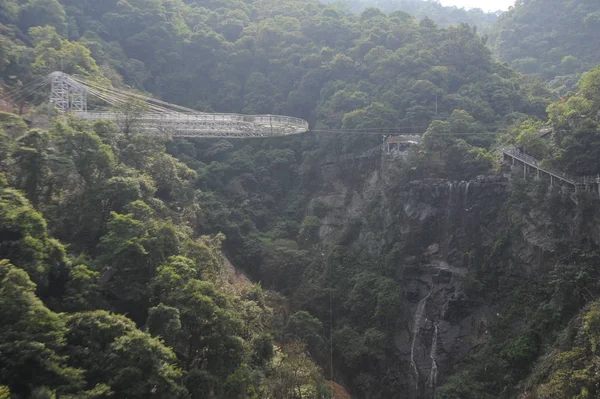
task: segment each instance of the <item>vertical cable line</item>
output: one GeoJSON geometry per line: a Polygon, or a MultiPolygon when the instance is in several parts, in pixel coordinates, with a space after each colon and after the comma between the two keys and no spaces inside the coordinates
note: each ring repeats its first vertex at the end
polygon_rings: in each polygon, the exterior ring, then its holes
{"type": "Polygon", "coordinates": [[[333,266],[329,265],[329,291],[330,323],[330,378],[332,385],[333,389],[334,376],[333,361],[333,318],[332,295],[332,267],[333,266]]]}

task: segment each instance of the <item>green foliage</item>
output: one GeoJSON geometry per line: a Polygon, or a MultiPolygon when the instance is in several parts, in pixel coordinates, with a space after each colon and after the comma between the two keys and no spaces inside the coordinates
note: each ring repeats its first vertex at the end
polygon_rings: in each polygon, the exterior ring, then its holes
{"type": "Polygon", "coordinates": [[[596,355],[598,338],[600,337],[599,330],[600,313],[598,309],[598,304],[594,303],[587,311],[583,312],[576,325],[577,333],[577,338],[568,343],[568,347],[558,353],[554,353],[549,360],[550,364],[544,377],[545,381],[533,393],[535,398],[578,398],[582,399],[597,396],[597,385],[594,377],[600,365],[596,355]]]}
{"type": "Polygon", "coordinates": [[[98,272],[91,270],[85,265],[77,265],[69,270],[69,275],[64,287],[64,294],[60,308],[64,311],[74,312],[92,310],[102,305],[102,299],[98,287],[98,282],[100,275],[98,272]]]}
{"type": "Polygon", "coordinates": [[[324,399],[330,396],[320,388],[316,383],[320,378],[320,371],[310,360],[303,345],[297,342],[293,342],[284,346],[284,352],[280,352],[273,361],[274,366],[274,372],[268,378],[267,388],[265,394],[266,397],[294,397],[296,394],[306,398],[315,399],[324,399]]]}
{"type": "Polygon", "coordinates": [[[5,134],[14,139],[17,139],[24,135],[28,129],[28,127],[24,120],[18,116],[13,114],[4,112],[0,112],[0,124],[5,134]]]}
{"type": "Polygon", "coordinates": [[[321,322],[317,319],[313,317],[306,311],[299,311],[290,316],[287,322],[285,332],[286,336],[286,340],[303,342],[311,354],[317,355],[324,350],[324,340],[322,336],[323,327],[321,322]]]}
{"type": "Polygon", "coordinates": [[[50,140],[49,134],[38,130],[32,130],[18,141],[18,147],[14,155],[19,160],[16,166],[19,170],[18,179],[16,186],[24,191],[34,206],[37,207],[40,202],[40,198],[44,194],[44,181],[48,179],[49,169],[49,160],[48,147],[50,140]]]}
{"type": "MultiPolygon", "coordinates": [[[[405,254],[422,254],[418,241],[398,243],[394,254],[385,238],[374,255],[358,245],[372,219],[355,217],[338,224],[335,206],[309,205],[317,192],[330,190],[324,162],[380,145],[380,135],[306,135],[252,142],[175,140],[139,135],[139,117],[147,108],[133,99],[120,107],[118,123],[98,122],[94,126],[72,119],[55,124],[49,131],[27,130],[18,117],[0,114],[5,135],[0,137],[0,165],[7,178],[0,181],[0,256],[11,261],[22,278],[27,271],[48,307],[65,313],[59,316],[46,308],[47,332],[55,336],[46,349],[51,352],[33,380],[20,374],[0,380],[14,395],[39,397],[196,398],[326,398],[321,370],[311,358],[327,366],[327,336],[332,333],[336,371],[359,397],[383,398],[396,396],[405,388],[395,340],[407,317],[405,293],[399,287],[405,254]],[[284,299],[238,282],[233,285],[220,246],[230,259],[264,286],[288,296],[284,299]],[[340,229],[340,238],[319,238],[340,229]]],[[[405,179],[432,177],[466,180],[491,171],[495,133],[527,115],[544,119],[549,93],[539,84],[493,61],[485,39],[467,25],[440,28],[430,19],[416,20],[408,14],[367,9],[359,15],[307,0],[259,1],[154,1],[31,0],[0,3],[0,75],[10,96],[56,69],[100,82],[150,91],[159,98],[205,111],[288,114],[303,117],[319,129],[344,128],[359,132],[427,131],[422,146],[408,153],[405,179]]],[[[527,333],[514,337],[498,336],[485,362],[503,378],[499,383],[476,373],[449,380],[445,397],[490,397],[489,392],[508,392],[530,368],[542,345],[537,335],[527,333]]],[[[500,239],[486,262],[476,263],[473,279],[493,293],[510,284],[509,239],[500,239]]],[[[575,273],[581,262],[566,262],[570,265],[552,273],[556,299],[572,297],[554,311],[567,314],[565,307],[578,306],[594,274],[587,265],[588,278],[575,273]]],[[[575,114],[590,115],[584,127],[587,146],[593,142],[596,86],[594,73],[582,82],[583,93],[564,110],[550,107],[552,119],[571,123],[575,114]]],[[[427,12],[444,27],[456,21],[490,21],[494,16],[408,1],[401,2],[419,15],[427,12]]],[[[533,136],[532,124],[521,126],[511,140],[539,155],[553,152],[533,136]]],[[[583,57],[564,53],[555,65],[566,73],[576,73],[583,57]]],[[[43,306],[28,287],[30,304],[9,313],[14,320],[28,320],[27,309],[43,306]]],[[[343,167],[341,179],[359,192],[360,168],[343,167]]],[[[23,114],[43,97],[33,93],[12,104],[23,114]]],[[[377,213],[383,194],[371,200],[369,216],[377,213]]],[[[538,59],[525,59],[522,67],[533,69],[538,59]]],[[[595,27],[594,15],[585,18],[586,27],[595,27]]],[[[403,201],[393,201],[397,215],[403,201]]],[[[550,325],[558,316],[545,318],[550,325]]]]}
{"type": "Polygon", "coordinates": [[[59,32],[63,34],[66,33],[66,14],[61,4],[56,0],[29,0],[24,4],[22,5],[20,10],[19,27],[23,32],[28,32],[30,28],[37,26],[43,26],[45,25],[54,27],[59,32]]]}
{"type": "Polygon", "coordinates": [[[72,363],[86,370],[85,374],[89,389],[101,383],[106,384],[119,397],[146,397],[158,391],[161,396],[172,398],[186,397],[187,393],[181,384],[182,371],[178,368],[174,353],[157,339],[136,329],[135,324],[123,316],[113,315],[103,311],[71,314],[67,319],[67,349],[72,363]]]}
{"type": "Polygon", "coordinates": [[[549,118],[546,125],[537,119],[531,118],[525,119],[519,118],[501,139],[504,143],[516,145],[523,151],[543,161],[544,166],[552,166],[575,175],[597,175],[600,171],[596,160],[598,156],[596,143],[598,139],[598,115],[600,115],[600,89],[598,82],[600,75],[600,67],[585,73],[578,83],[579,89],[567,98],[549,105],[547,109],[549,118]],[[549,124],[551,129],[547,130],[549,124]]]}
{"type": "MultiPolygon", "coordinates": [[[[66,73],[91,75],[98,72],[98,67],[95,61],[91,56],[90,50],[80,43],[71,42],[62,38],[57,31],[55,27],[49,26],[34,26],[29,31],[34,45],[33,52],[34,59],[31,66],[35,74],[39,76],[45,76],[50,73],[59,69],[66,73]]],[[[58,4],[57,0],[33,0],[33,2],[45,2],[58,4]]]]}
{"type": "MultiPolygon", "coordinates": [[[[221,248],[225,235],[200,236],[200,229],[206,214],[200,202],[204,197],[194,188],[198,174],[167,153],[164,140],[134,135],[117,136],[114,126],[103,124],[91,126],[76,120],[56,123],[50,131],[32,130],[14,143],[6,135],[2,163],[8,166],[0,195],[0,255],[14,264],[13,269],[29,281],[26,272],[39,284],[37,291],[50,308],[65,312],[61,317],[46,308],[33,292],[34,286],[23,283],[34,305],[3,309],[3,327],[12,329],[2,350],[3,370],[8,370],[0,383],[9,387],[11,393],[36,397],[170,397],[230,397],[228,392],[258,397],[271,388],[275,354],[274,336],[283,336],[271,323],[273,311],[259,288],[242,292],[225,281],[221,248]],[[41,306],[43,310],[28,311],[45,327],[35,327],[43,333],[52,335],[56,341],[36,343],[41,340],[14,322],[28,323],[27,309],[41,306]],[[64,239],[68,247],[51,238],[52,232],[64,239]],[[132,319],[97,309],[102,308],[128,315],[132,319]],[[141,325],[145,322],[145,332],[140,331],[131,319],[141,325]],[[24,338],[18,338],[17,329],[23,329],[24,338]],[[28,360],[25,366],[17,361],[21,357],[28,360]],[[19,186],[25,195],[9,186],[19,186]]],[[[265,180],[274,188],[279,180],[291,186],[289,179],[295,175],[296,154],[288,149],[256,153],[257,167],[266,171],[265,180]]],[[[306,354],[301,365],[311,372],[296,380],[304,392],[318,392],[322,380],[314,364],[306,354]]],[[[296,236],[300,223],[290,228],[282,225],[282,230],[296,236]]],[[[13,299],[0,300],[7,306],[16,306],[18,295],[13,293],[13,299]]],[[[314,234],[313,223],[305,225],[307,234],[314,234]]]]}
{"type": "Polygon", "coordinates": [[[368,0],[345,0],[340,2],[332,0],[322,0],[326,3],[340,4],[354,12],[359,13],[371,7],[376,7],[386,13],[392,13],[404,19],[408,20],[413,16],[418,19],[429,18],[441,26],[457,25],[462,23],[466,23],[477,26],[485,31],[491,27],[495,22],[497,18],[497,13],[488,13],[476,8],[470,9],[461,8],[454,6],[444,6],[439,2],[419,0],[382,0],[378,1],[368,0]]]}
{"type": "Polygon", "coordinates": [[[19,11],[19,6],[16,0],[9,0],[4,2],[0,5],[0,23],[5,24],[9,24],[17,22],[19,11]]]}
{"type": "Polygon", "coordinates": [[[300,227],[299,235],[298,240],[304,246],[316,244],[319,240],[319,230],[322,225],[321,221],[318,217],[314,216],[307,216],[303,221],[300,227]]]}
{"type": "Polygon", "coordinates": [[[117,338],[111,345],[108,361],[109,369],[105,370],[106,374],[112,375],[110,382],[112,389],[124,397],[143,397],[149,395],[159,395],[166,398],[187,398],[187,390],[177,382],[182,377],[182,372],[176,365],[176,359],[174,353],[163,345],[158,339],[152,338],[147,334],[135,329],[133,332],[117,338]]]}
{"type": "Polygon", "coordinates": [[[522,149],[522,150],[540,160],[546,158],[549,153],[548,142],[541,137],[540,136],[540,132],[544,127],[543,123],[529,119],[513,126],[509,131],[505,141],[509,144],[515,145],[522,149]]]}
{"type": "Polygon", "coordinates": [[[487,393],[484,385],[473,381],[472,376],[467,373],[463,373],[451,377],[447,383],[438,391],[436,396],[441,399],[454,399],[458,398],[465,399],[491,399],[496,396],[487,393]]]}
{"type": "Polygon", "coordinates": [[[42,291],[48,286],[48,273],[58,269],[65,260],[65,249],[61,244],[49,237],[46,222],[41,214],[34,209],[29,202],[16,190],[5,188],[0,190],[0,222],[2,233],[0,243],[0,257],[9,260],[20,268],[24,269],[39,286],[42,291]]]}
{"type": "Polygon", "coordinates": [[[83,382],[81,370],[67,366],[66,359],[62,354],[66,330],[65,324],[58,315],[47,308],[35,295],[35,285],[29,278],[26,272],[3,260],[0,265],[0,366],[3,371],[0,377],[0,383],[7,385],[12,393],[26,396],[38,386],[52,387],[66,393],[79,389],[83,382]]]}
{"type": "MultiPolygon", "coordinates": [[[[530,0],[516,3],[510,10],[500,16],[490,36],[496,52],[500,59],[509,63],[518,70],[527,73],[536,73],[548,80],[555,79],[553,84],[560,87],[560,77],[571,75],[577,76],[599,63],[597,41],[594,40],[600,27],[597,23],[599,10],[597,3],[583,0],[530,0]]],[[[569,85],[560,91],[569,91],[573,85],[569,85]]]]}
{"type": "Polygon", "coordinates": [[[99,248],[103,256],[99,259],[100,265],[114,273],[116,278],[111,278],[112,288],[118,296],[128,300],[139,300],[146,294],[146,285],[151,277],[151,271],[146,261],[148,253],[143,244],[148,237],[146,227],[144,223],[135,219],[132,214],[122,215],[113,213],[108,225],[108,233],[102,237],[99,248]],[[125,278],[128,275],[134,277],[131,281],[125,278]]]}
{"type": "Polygon", "coordinates": [[[600,170],[595,160],[597,156],[595,143],[598,139],[598,127],[597,116],[600,111],[600,91],[596,80],[600,75],[600,68],[597,67],[591,71],[587,72],[579,82],[579,91],[573,94],[567,101],[553,104],[548,109],[550,121],[554,129],[553,140],[559,150],[554,155],[555,162],[562,168],[576,174],[592,175],[597,174],[600,170]]]}
{"type": "Polygon", "coordinates": [[[170,342],[177,342],[178,334],[180,334],[181,328],[181,323],[179,311],[177,308],[166,306],[161,303],[157,306],[149,309],[148,319],[146,324],[148,332],[153,336],[163,337],[170,342]]]}
{"type": "Polygon", "coordinates": [[[129,97],[126,102],[116,106],[115,110],[118,116],[118,123],[121,131],[127,135],[138,133],[140,133],[140,119],[145,112],[148,112],[148,107],[146,103],[135,97],[129,97]]]}
{"type": "Polygon", "coordinates": [[[539,338],[533,333],[529,332],[529,333],[522,335],[517,338],[506,347],[503,356],[508,363],[509,367],[516,373],[524,371],[537,357],[539,349],[539,338]]]}
{"type": "Polygon", "coordinates": [[[485,145],[488,138],[485,131],[479,135],[475,134],[482,128],[475,121],[473,117],[463,110],[455,110],[448,121],[434,121],[428,128],[423,137],[423,146],[427,153],[429,171],[425,171],[429,176],[433,173],[440,174],[453,180],[464,178],[469,179],[492,169],[493,162],[491,154],[483,148],[476,147],[485,145]]]}
{"type": "Polygon", "coordinates": [[[252,360],[255,364],[262,365],[272,360],[275,354],[275,350],[272,338],[266,335],[262,334],[255,337],[252,342],[252,360]]]}
{"type": "MultiPolygon", "coordinates": [[[[464,109],[489,123],[499,123],[508,109],[523,113],[528,93],[522,78],[493,63],[485,42],[467,24],[440,29],[429,18],[418,22],[403,11],[387,14],[371,9],[359,15],[344,12],[336,6],[286,0],[274,6],[270,2],[244,3],[240,2],[203,4],[161,0],[148,4],[135,1],[130,3],[109,2],[100,7],[70,0],[29,0],[6,9],[19,8],[21,20],[16,33],[32,41],[31,49],[12,37],[7,41],[8,62],[0,76],[12,76],[11,89],[27,83],[54,70],[87,75],[98,81],[129,84],[152,92],[163,99],[204,110],[256,113],[282,113],[300,116],[323,126],[360,128],[414,126],[421,131],[434,119],[447,117],[456,108],[464,109]]],[[[420,18],[427,15],[445,26],[466,22],[489,25],[496,17],[478,10],[467,11],[414,0],[378,2],[385,11],[405,9],[420,18]]],[[[139,107],[132,101],[122,106],[121,129],[134,133],[139,107]]],[[[571,58],[564,61],[565,68],[571,67],[571,58]]]]}
{"type": "Polygon", "coordinates": [[[348,129],[358,129],[381,128],[393,128],[398,122],[397,115],[393,109],[385,104],[381,103],[374,103],[365,108],[350,112],[344,115],[342,126],[348,129]]]}

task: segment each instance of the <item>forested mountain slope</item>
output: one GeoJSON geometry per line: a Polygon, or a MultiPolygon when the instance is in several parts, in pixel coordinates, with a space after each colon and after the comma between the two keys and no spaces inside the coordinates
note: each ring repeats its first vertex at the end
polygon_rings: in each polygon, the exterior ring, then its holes
{"type": "Polygon", "coordinates": [[[439,398],[512,398],[523,392],[542,398],[593,390],[596,314],[591,304],[597,297],[597,205],[583,192],[574,204],[569,193],[543,185],[491,176],[500,168],[492,150],[499,141],[545,152],[546,161],[568,169],[567,155],[585,147],[585,158],[568,170],[587,172],[595,157],[596,128],[594,119],[579,121],[574,115],[597,113],[596,71],[581,82],[582,91],[564,103],[553,103],[545,86],[494,61],[484,39],[466,25],[440,29],[429,18],[419,21],[404,12],[383,13],[372,8],[354,16],[315,1],[157,0],[27,0],[0,3],[0,71],[4,108],[15,113],[0,113],[0,259],[0,397],[37,398],[330,398],[323,374],[345,385],[355,398],[439,398]],[[162,99],[207,111],[287,114],[308,119],[316,131],[303,135],[254,141],[161,139],[145,136],[135,129],[124,135],[113,123],[58,120],[36,87],[42,77],[58,69],[107,84],[146,91],[162,99]],[[347,157],[380,145],[383,132],[423,132],[423,142],[400,157],[347,157]],[[224,273],[225,255],[263,287],[231,285],[224,273]],[[547,120],[547,105],[555,130],[552,151],[539,141],[536,127],[547,120]],[[534,363],[558,345],[566,356],[552,356],[544,369],[534,363]],[[575,387],[565,382],[565,370],[581,370],[575,387]],[[582,367],[571,368],[570,358],[582,359],[582,367]],[[560,334],[571,320],[566,339],[560,334]]]}
{"type": "MultiPolygon", "coordinates": [[[[204,190],[213,193],[204,202],[210,224],[227,233],[225,246],[236,262],[266,286],[287,294],[293,308],[305,310],[322,321],[326,329],[332,322],[335,378],[359,398],[431,398],[437,383],[438,398],[515,398],[522,394],[535,398],[571,397],[572,392],[593,392],[595,364],[592,340],[597,335],[596,312],[589,312],[600,293],[595,266],[599,249],[597,193],[579,192],[575,198],[567,187],[550,186],[548,180],[522,180],[523,168],[501,170],[516,177],[509,181],[500,176],[485,178],[476,176],[493,172],[492,153],[468,147],[464,139],[474,120],[458,110],[445,120],[432,123],[426,132],[423,144],[400,159],[387,157],[345,161],[331,153],[343,141],[333,137],[329,147],[312,135],[223,148],[223,143],[175,142],[170,151],[199,172],[204,190]]],[[[578,166],[592,164],[599,131],[583,120],[580,129],[567,128],[578,120],[577,103],[595,108],[600,95],[594,91],[597,69],[579,83],[583,90],[566,103],[552,103],[549,122],[557,131],[556,152],[545,160],[565,169],[559,157],[567,154],[578,166]],[[574,157],[575,149],[583,150],[580,160],[574,157]]],[[[530,120],[514,127],[500,145],[515,144],[530,152],[548,143],[538,136],[540,121],[530,120]]],[[[318,360],[323,354],[324,341],[316,341],[308,347],[318,360]]],[[[473,130],[473,138],[485,142],[487,135],[473,130]]],[[[586,173],[585,169],[569,169],[574,173],[586,173]]]]}
{"type": "Polygon", "coordinates": [[[600,32],[600,3],[592,0],[529,0],[519,2],[507,12],[501,15],[491,34],[492,44],[499,59],[507,62],[516,69],[524,73],[538,74],[548,81],[554,79],[553,87],[564,90],[572,87],[580,74],[592,68],[600,62],[600,45],[598,39],[600,32]]]}
{"type": "Polygon", "coordinates": [[[17,86],[57,69],[110,80],[119,85],[121,75],[127,84],[149,91],[165,100],[206,111],[287,114],[307,119],[316,127],[413,126],[422,131],[432,119],[448,117],[455,109],[463,109],[491,128],[508,121],[520,113],[543,115],[546,104],[535,99],[542,93],[522,77],[494,62],[483,40],[470,28],[463,26],[440,29],[429,20],[419,22],[401,11],[387,15],[372,8],[359,15],[347,15],[317,2],[259,0],[252,2],[229,0],[184,3],[180,0],[147,2],[143,0],[95,2],[62,0],[31,0],[14,12],[4,11],[0,19],[4,31],[0,67],[8,85],[17,86]],[[40,22],[32,22],[30,15],[42,18],[40,22]],[[33,27],[36,23],[49,25],[45,28],[33,27]]]}
{"type": "Polygon", "coordinates": [[[184,398],[293,397],[298,390],[308,397],[323,398],[328,396],[321,373],[305,350],[307,340],[299,329],[300,323],[318,322],[303,312],[290,315],[284,298],[252,285],[232,285],[221,250],[223,235],[200,236],[203,217],[200,198],[203,194],[195,188],[197,173],[167,154],[163,139],[121,135],[115,124],[97,123],[94,127],[79,122],[57,123],[49,130],[30,129],[17,117],[1,113],[3,129],[17,139],[1,132],[0,229],[0,398],[184,398]]]}
{"type": "Polygon", "coordinates": [[[452,6],[443,6],[439,2],[430,0],[345,0],[341,1],[329,0],[321,0],[325,3],[331,3],[342,4],[355,13],[359,13],[368,8],[377,8],[387,13],[398,11],[403,11],[409,13],[418,19],[429,18],[433,20],[438,24],[442,26],[456,25],[464,23],[478,27],[481,31],[487,31],[496,21],[500,13],[487,13],[479,9],[465,9],[452,6]]]}

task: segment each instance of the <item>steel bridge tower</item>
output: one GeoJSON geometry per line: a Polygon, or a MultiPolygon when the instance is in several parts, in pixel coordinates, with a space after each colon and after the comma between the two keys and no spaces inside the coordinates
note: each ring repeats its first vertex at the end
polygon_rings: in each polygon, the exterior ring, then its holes
{"type": "Polygon", "coordinates": [[[54,105],[59,111],[65,113],[70,111],[87,112],[87,90],[84,86],[74,83],[68,76],[68,75],[61,72],[55,72],[50,75],[51,87],[50,103],[54,105]]]}

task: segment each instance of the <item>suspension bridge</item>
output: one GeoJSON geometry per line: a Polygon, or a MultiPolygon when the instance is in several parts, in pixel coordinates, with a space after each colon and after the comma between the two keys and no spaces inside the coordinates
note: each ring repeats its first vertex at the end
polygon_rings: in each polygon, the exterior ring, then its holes
{"type": "Polygon", "coordinates": [[[226,113],[205,113],[136,93],[110,87],[93,81],[59,72],[54,72],[47,77],[25,89],[31,93],[50,85],[50,102],[60,113],[91,121],[106,120],[115,122],[124,130],[128,130],[133,126],[142,133],[152,135],[164,135],[174,137],[230,138],[253,138],[287,136],[303,133],[309,130],[308,122],[299,118],[275,115],[246,115],[226,113]],[[103,103],[112,107],[113,110],[95,106],[93,110],[88,109],[88,97],[94,97],[94,104],[103,103]]]}

